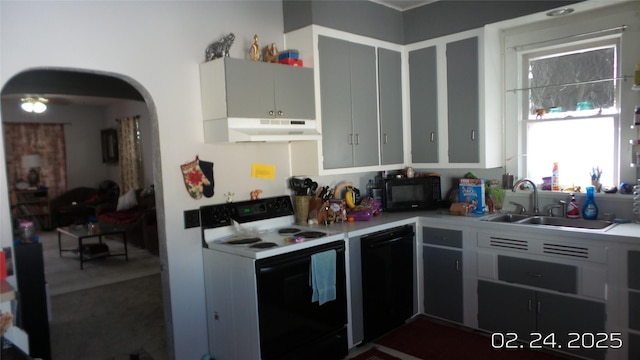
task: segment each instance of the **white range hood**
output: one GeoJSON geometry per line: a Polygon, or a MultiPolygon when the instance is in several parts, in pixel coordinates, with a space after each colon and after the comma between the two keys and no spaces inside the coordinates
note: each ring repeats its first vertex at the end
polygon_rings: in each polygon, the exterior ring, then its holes
{"type": "Polygon", "coordinates": [[[206,143],[225,142],[283,142],[298,141],[321,140],[321,135],[317,128],[316,120],[272,119],[232,118],[204,120],[204,138],[206,143]]]}

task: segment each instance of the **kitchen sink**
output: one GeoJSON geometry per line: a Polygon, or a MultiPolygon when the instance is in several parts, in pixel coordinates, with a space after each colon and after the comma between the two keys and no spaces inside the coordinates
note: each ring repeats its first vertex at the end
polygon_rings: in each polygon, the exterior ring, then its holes
{"type": "Polygon", "coordinates": [[[484,221],[493,222],[502,222],[513,223],[517,221],[523,220],[527,218],[531,217],[531,215],[522,214],[504,213],[505,214],[501,214],[484,219],[484,221]]]}
{"type": "Polygon", "coordinates": [[[545,216],[526,214],[505,213],[493,216],[483,219],[483,221],[519,224],[525,225],[544,226],[555,226],[575,228],[597,230],[606,231],[617,224],[604,220],[595,220],[573,219],[558,217],[545,216]]]}
{"type": "Polygon", "coordinates": [[[543,216],[532,216],[519,221],[517,222],[521,224],[538,225],[544,225],[559,226],[577,228],[600,230],[604,230],[615,225],[614,223],[604,220],[595,220],[573,219],[559,217],[543,216]]]}

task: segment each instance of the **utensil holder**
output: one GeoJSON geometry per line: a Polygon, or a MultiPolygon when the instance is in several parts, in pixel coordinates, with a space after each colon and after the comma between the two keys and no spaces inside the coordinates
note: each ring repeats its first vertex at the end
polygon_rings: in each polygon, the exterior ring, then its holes
{"type": "Polygon", "coordinates": [[[309,204],[310,198],[306,195],[302,196],[295,196],[294,200],[295,202],[295,215],[297,224],[302,225],[306,225],[308,220],[309,208],[309,204]]]}

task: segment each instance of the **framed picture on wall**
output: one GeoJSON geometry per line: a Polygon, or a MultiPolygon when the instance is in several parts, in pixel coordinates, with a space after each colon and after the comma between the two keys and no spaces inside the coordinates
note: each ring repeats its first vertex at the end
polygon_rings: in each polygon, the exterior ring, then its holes
{"type": "Polygon", "coordinates": [[[101,131],[102,157],[102,163],[118,163],[118,150],[117,129],[105,129],[101,131]]]}

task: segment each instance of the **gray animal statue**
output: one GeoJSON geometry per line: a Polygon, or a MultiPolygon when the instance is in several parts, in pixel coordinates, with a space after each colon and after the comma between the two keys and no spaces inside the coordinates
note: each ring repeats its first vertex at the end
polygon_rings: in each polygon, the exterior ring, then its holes
{"type": "Polygon", "coordinates": [[[229,50],[235,39],[235,35],[233,33],[229,33],[228,35],[217,41],[209,45],[206,49],[205,55],[206,61],[210,61],[214,59],[220,58],[224,56],[229,56],[229,50]]]}

